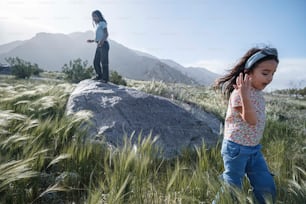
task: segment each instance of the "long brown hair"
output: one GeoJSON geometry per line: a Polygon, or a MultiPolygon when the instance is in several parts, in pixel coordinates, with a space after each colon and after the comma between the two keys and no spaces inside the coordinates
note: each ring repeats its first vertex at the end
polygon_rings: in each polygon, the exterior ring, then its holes
{"type": "Polygon", "coordinates": [[[244,55],[232,69],[228,70],[228,73],[224,76],[219,78],[215,81],[214,86],[215,90],[221,90],[221,91],[227,99],[229,98],[234,89],[234,85],[236,84],[236,80],[240,73],[243,73],[243,78],[246,73],[250,73],[252,70],[256,68],[258,64],[264,61],[273,59],[278,63],[279,61],[277,56],[269,55],[259,60],[255,63],[248,69],[245,69],[245,66],[249,58],[255,54],[256,53],[265,49],[267,49],[270,47],[260,48],[254,47],[250,49],[244,54],[244,55]]]}
{"type": "MultiPolygon", "coordinates": [[[[98,10],[96,10],[92,12],[92,17],[94,14],[99,18],[99,22],[104,21],[106,24],[107,22],[100,11],[98,10]]],[[[97,24],[95,22],[92,23],[97,24]]]]}

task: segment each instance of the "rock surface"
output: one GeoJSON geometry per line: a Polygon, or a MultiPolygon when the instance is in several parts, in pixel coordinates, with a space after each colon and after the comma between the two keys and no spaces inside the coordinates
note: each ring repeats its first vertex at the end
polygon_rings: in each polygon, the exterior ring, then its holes
{"type": "Polygon", "coordinates": [[[70,96],[67,105],[67,114],[73,114],[84,110],[92,112],[93,116],[91,119],[94,125],[89,128],[88,136],[90,140],[104,141],[108,144],[114,147],[120,147],[123,143],[125,136],[130,137],[134,131],[133,143],[137,143],[138,135],[141,134],[141,137],[146,137],[152,133],[152,138],[158,136],[156,144],[159,148],[163,149],[163,156],[168,157],[172,157],[178,155],[182,148],[193,148],[191,147],[202,145],[204,140],[207,147],[216,144],[218,137],[220,122],[213,114],[192,107],[188,105],[178,105],[169,99],[144,93],[131,88],[115,85],[111,83],[104,83],[97,81],[89,80],[85,80],[80,82],[70,96]]]}

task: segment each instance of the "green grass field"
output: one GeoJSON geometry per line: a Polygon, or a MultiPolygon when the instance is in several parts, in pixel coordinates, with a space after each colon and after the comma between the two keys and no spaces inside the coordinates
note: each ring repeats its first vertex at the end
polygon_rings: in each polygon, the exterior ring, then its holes
{"type": "MultiPolygon", "coordinates": [[[[157,157],[157,150],[153,148],[154,138],[140,141],[136,149],[127,138],[124,147],[120,150],[110,150],[106,145],[88,143],[82,139],[85,134],[86,129],[80,129],[80,124],[91,116],[86,113],[81,113],[72,117],[65,115],[65,106],[69,96],[75,85],[60,81],[17,80],[10,78],[1,77],[0,88],[0,203],[88,203],[92,204],[101,203],[115,204],[138,203],[166,204],[211,203],[222,185],[218,180],[218,175],[223,171],[223,165],[220,153],[220,144],[213,148],[207,150],[204,145],[193,152],[187,151],[178,158],[167,160],[157,157]]],[[[277,203],[294,204],[305,203],[306,199],[306,100],[290,98],[286,96],[266,94],[267,121],[263,141],[263,151],[271,170],[275,175],[275,179],[277,186],[277,203]]],[[[221,96],[207,88],[157,82],[150,82],[128,81],[128,85],[146,92],[171,98],[181,101],[186,101],[198,104],[201,108],[214,113],[221,119],[225,117],[226,103],[222,101],[221,96]]],[[[255,203],[247,180],[244,181],[244,192],[237,192],[240,203],[255,203]]],[[[224,185],[225,191],[219,203],[230,204],[230,195],[224,185]]]]}

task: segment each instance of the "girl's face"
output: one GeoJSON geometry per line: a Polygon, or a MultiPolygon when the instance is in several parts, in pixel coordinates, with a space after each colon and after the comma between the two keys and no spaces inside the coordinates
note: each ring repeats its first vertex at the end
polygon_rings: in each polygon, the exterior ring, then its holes
{"type": "Polygon", "coordinates": [[[100,22],[99,21],[99,17],[94,13],[93,12],[92,17],[93,21],[96,23],[100,22]]]}
{"type": "Polygon", "coordinates": [[[252,79],[251,84],[252,82],[252,85],[255,89],[262,90],[272,81],[274,73],[276,72],[277,67],[278,63],[275,60],[271,59],[272,60],[267,60],[260,63],[253,69],[249,75],[252,79]]]}

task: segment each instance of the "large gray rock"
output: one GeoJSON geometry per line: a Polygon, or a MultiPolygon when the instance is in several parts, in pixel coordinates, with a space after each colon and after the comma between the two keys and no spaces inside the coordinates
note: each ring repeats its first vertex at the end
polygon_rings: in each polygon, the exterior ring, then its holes
{"type": "Polygon", "coordinates": [[[135,136],[131,140],[136,143],[140,132],[142,137],[146,137],[152,133],[152,137],[158,136],[157,144],[163,151],[164,157],[172,157],[178,155],[182,149],[202,145],[204,140],[207,147],[216,144],[218,137],[220,122],[215,116],[211,114],[187,105],[179,105],[168,99],[144,93],[133,89],[112,84],[107,84],[91,80],[85,80],[80,82],[72,93],[68,101],[67,108],[67,114],[72,114],[84,110],[91,111],[93,115],[91,119],[94,125],[88,129],[89,139],[107,142],[110,146],[118,147],[122,145],[124,140],[124,136],[130,137],[135,130],[135,136]]]}

